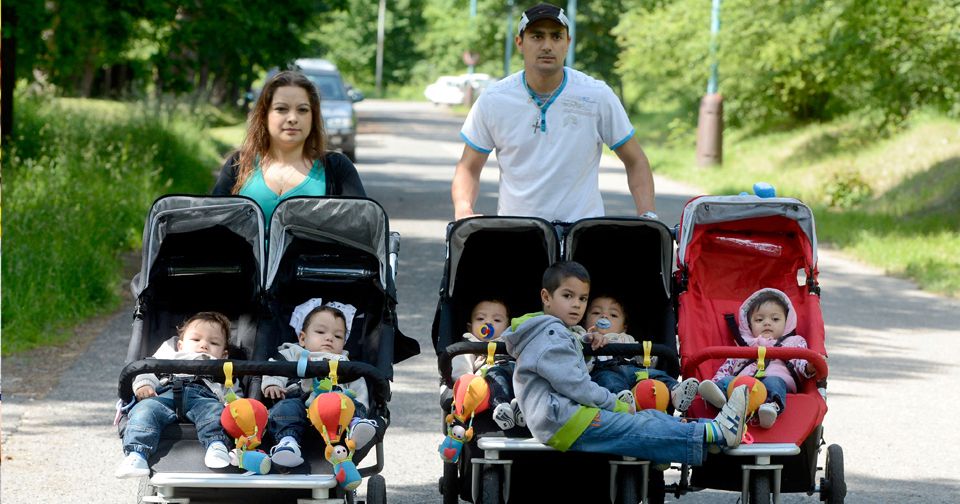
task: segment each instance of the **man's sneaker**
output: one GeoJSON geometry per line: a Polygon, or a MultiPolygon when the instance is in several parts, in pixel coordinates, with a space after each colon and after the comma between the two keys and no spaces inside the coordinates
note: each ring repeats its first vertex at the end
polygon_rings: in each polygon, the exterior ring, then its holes
{"type": "Polygon", "coordinates": [[[303,459],[301,455],[301,450],[298,442],[292,436],[285,436],[274,446],[270,449],[270,458],[272,463],[284,467],[296,467],[303,463],[303,459]]]}
{"type": "Polygon", "coordinates": [[[724,439],[725,446],[729,448],[734,448],[740,445],[745,429],[745,423],[747,415],[748,397],[747,387],[744,384],[735,388],[717,416],[714,420],[719,428],[724,439]]]}
{"type": "Polygon", "coordinates": [[[377,431],[377,424],[374,420],[359,418],[354,418],[351,422],[349,439],[354,440],[357,451],[364,448],[376,437],[377,431]]]}
{"type": "Polygon", "coordinates": [[[767,429],[771,427],[777,419],[780,410],[778,404],[774,402],[768,402],[759,406],[758,411],[759,423],[762,428],[767,429]]]}
{"type": "Polygon", "coordinates": [[[513,409],[510,403],[502,403],[497,405],[493,411],[492,416],[494,421],[501,430],[507,430],[512,428],[516,425],[515,421],[513,409]]]}
{"type": "Polygon", "coordinates": [[[704,400],[709,404],[717,408],[722,408],[727,401],[727,399],[724,393],[714,381],[710,380],[705,380],[699,384],[699,393],[704,400]]]}
{"type": "Polygon", "coordinates": [[[525,427],[526,425],[525,418],[523,413],[520,408],[519,403],[517,398],[513,398],[510,403],[513,410],[516,426],[521,427],[525,427]]]}
{"type": "Polygon", "coordinates": [[[213,469],[218,469],[226,467],[230,465],[230,459],[229,452],[223,442],[212,442],[205,452],[204,462],[207,467],[213,469]]]}
{"type": "Polygon", "coordinates": [[[120,463],[115,471],[116,478],[131,478],[148,476],[150,472],[147,461],[143,456],[136,452],[130,452],[120,463]]]}
{"type": "Polygon", "coordinates": [[[675,409],[680,412],[685,412],[690,406],[697,395],[700,382],[695,378],[687,378],[678,384],[671,392],[672,403],[675,409]]]}

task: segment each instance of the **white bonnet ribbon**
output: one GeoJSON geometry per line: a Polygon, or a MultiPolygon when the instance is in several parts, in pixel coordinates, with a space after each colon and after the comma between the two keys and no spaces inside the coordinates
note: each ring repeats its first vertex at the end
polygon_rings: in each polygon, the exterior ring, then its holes
{"type": "Polygon", "coordinates": [[[336,301],[332,301],[325,304],[325,305],[339,310],[343,313],[345,320],[346,332],[344,340],[346,342],[349,337],[351,332],[352,322],[357,309],[353,305],[341,303],[336,301]]]}
{"type": "Polygon", "coordinates": [[[312,298],[294,308],[289,324],[298,335],[302,330],[305,317],[315,308],[323,304],[322,298],[312,298]]]}

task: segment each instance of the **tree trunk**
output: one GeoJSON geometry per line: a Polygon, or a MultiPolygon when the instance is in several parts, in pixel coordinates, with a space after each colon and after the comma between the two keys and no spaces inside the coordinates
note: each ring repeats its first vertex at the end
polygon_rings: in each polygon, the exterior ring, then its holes
{"type": "Polygon", "coordinates": [[[0,80],[2,84],[0,88],[0,133],[3,145],[6,146],[13,127],[13,114],[14,108],[13,103],[16,78],[15,72],[16,54],[16,43],[15,32],[17,21],[15,7],[6,2],[2,6],[2,19],[5,26],[4,32],[11,36],[3,38],[0,44],[0,80]]]}

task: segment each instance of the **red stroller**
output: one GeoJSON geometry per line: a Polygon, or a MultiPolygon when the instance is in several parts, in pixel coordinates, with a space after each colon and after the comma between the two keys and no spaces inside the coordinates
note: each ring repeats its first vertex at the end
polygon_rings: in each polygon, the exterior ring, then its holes
{"type": "MultiPolygon", "coordinates": [[[[677,493],[704,488],[741,491],[744,503],[780,502],[780,492],[805,492],[829,503],[842,503],[846,492],[841,446],[828,446],[823,477],[817,482],[817,457],[824,443],[822,421],[827,411],[826,390],[825,334],[820,302],[817,262],[817,244],[812,211],[797,199],[748,196],[708,196],[693,199],[684,207],[678,231],[677,280],[678,335],[683,376],[709,380],[727,357],[758,358],[758,348],[735,346],[736,321],[731,328],[726,315],[736,313],[743,300],[760,287],[775,287],[788,295],[798,315],[797,333],[805,337],[809,349],[775,347],[766,349],[766,359],[804,358],[817,368],[816,377],[799,383],[797,393],[788,395],[789,407],[770,429],[760,429],[754,420],[748,424],[748,434],[754,441],[709,457],[703,466],[695,468],[688,483],[688,470],[684,467],[677,493]]],[[[690,417],[712,418],[716,412],[699,397],[688,411],[690,417]]]]}

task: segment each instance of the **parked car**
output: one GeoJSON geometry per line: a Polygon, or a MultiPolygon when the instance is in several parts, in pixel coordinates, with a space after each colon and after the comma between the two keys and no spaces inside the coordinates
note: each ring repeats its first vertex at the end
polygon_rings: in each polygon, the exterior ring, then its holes
{"type": "Polygon", "coordinates": [[[356,162],[356,136],[357,116],[352,104],[364,98],[362,93],[345,84],[336,66],[326,59],[303,58],[295,60],[294,67],[312,81],[319,91],[321,98],[321,113],[324,119],[324,124],[330,148],[342,151],[351,161],[356,162]]]}
{"type": "Polygon", "coordinates": [[[497,81],[487,74],[479,73],[473,74],[464,74],[457,76],[441,76],[433,83],[427,86],[424,92],[424,96],[429,100],[435,104],[440,104],[455,105],[464,103],[464,95],[467,84],[474,88],[474,97],[479,96],[488,85],[497,81]]]}

